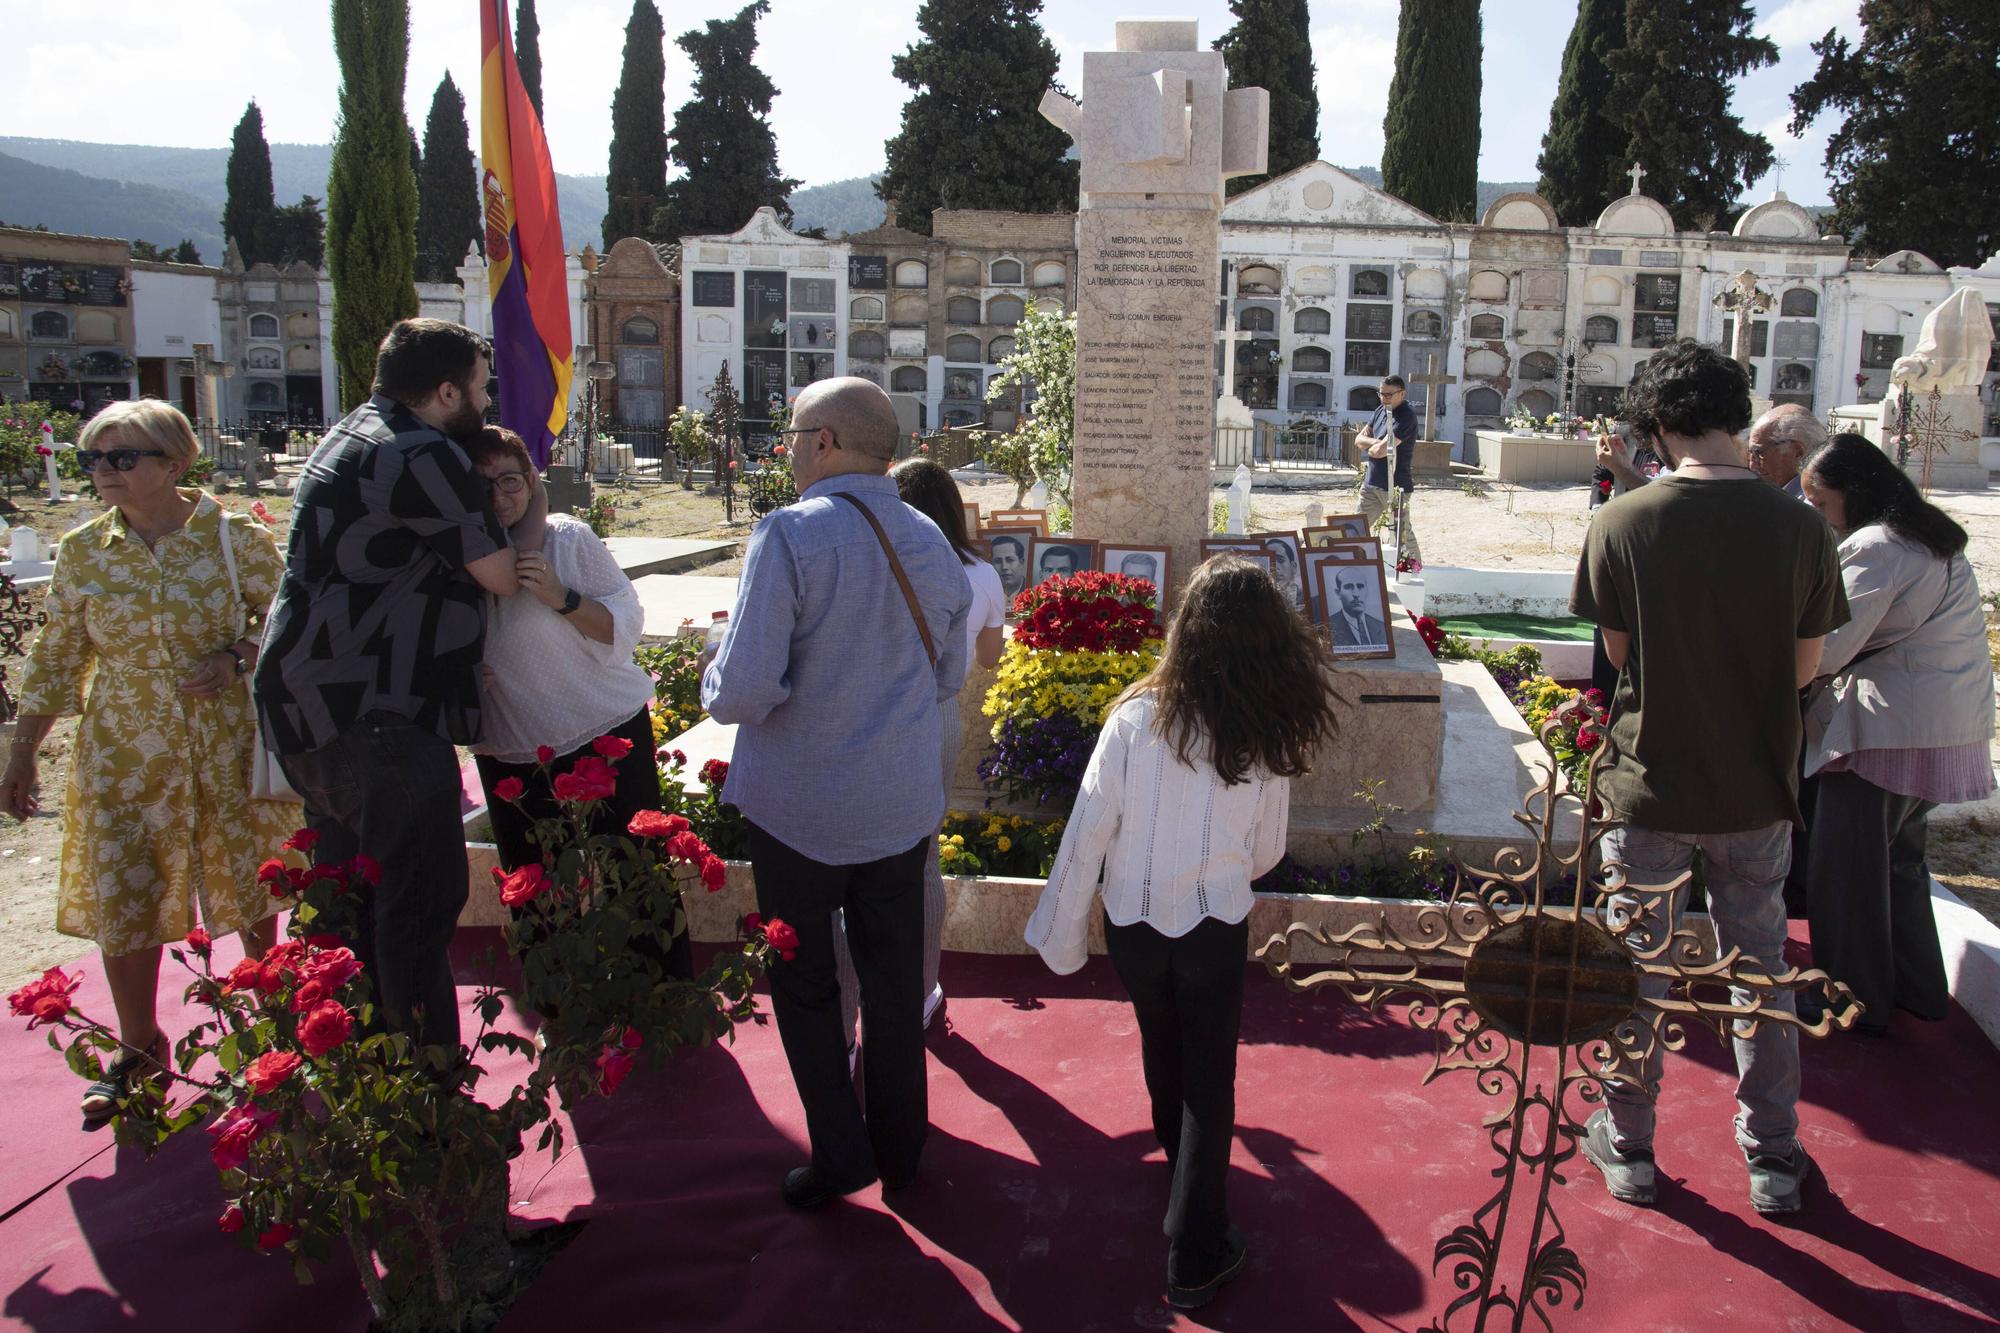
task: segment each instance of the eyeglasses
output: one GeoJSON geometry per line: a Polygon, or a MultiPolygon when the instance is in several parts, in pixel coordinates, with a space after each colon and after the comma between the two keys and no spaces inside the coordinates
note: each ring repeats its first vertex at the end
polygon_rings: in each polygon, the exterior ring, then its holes
{"type": "Polygon", "coordinates": [[[122,448],[106,451],[93,449],[80,451],[77,455],[78,462],[86,473],[94,471],[100,463],[108,460],[118,472],[129,472],[135,468],[142,457],[168,457],[166,451],[155,449],[145,450],[122,448]]]}
{"type": "Polygon", "coordinates": [[[775,433],[782,435],[801,434],[816,434],[822,430],[826,430],[833,439],[834,448],[840,448],[838,438],[833,433],[830,427],[817,426],[809,427],[798,427],[794,426],[784,428],[775,433]]]}
{"type": "Polygon", "coordinates": [[[508,472],[489,479],[490,490],[513,496],[521,493],[527,488],[527,481],[524,475],[516,472],[508,472]]]}

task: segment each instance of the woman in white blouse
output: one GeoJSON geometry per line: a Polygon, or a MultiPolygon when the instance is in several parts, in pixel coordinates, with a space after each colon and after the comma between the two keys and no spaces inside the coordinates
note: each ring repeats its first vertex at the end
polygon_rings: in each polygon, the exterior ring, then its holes
{"type": "Polygon", "coordinates": [[[1254,879],[1275,867],[1286,849],[1290,777],[1302,774],[1334,728],[1326,648],[1266,572],[1245,560],[1224,555],[1198,566],[1173,617],[1161,663],[1110,709],[1044,891],[1024,935],[1056,973],[1073,973],[1086,962],[1089,917],[1101,883],[1107,950],[1135,1005],[1154,1129],[1174,1174],[1164,1228],[1169,1236],[1167,1302],[1181,1309],[1204,1305],[1246,1262],[1242,1234],[1229,1224],[1224,1187],[1234,1126],[1235,1059],[1254,879]]]}
{"type": "MultiPolygon", "coordinates": [[[[635,812],[662,806],[649,710],[653,695],[652,679],[632,659],[644,622],[636,591],[602,541],[586,524],[569,515],[549,514],[539,536],[534,532],[541,478],[518,434],[490,426],[464,446],[477,471],[487,480],[495,513],[514,537],[522,596],[491,599],[485,648],[483,729],[474,749],[502,867],[508,871],[543,858],[530,836],[534,820],[557,814],[551,779],[597,751],[592,744],[605,735],[630,743],[624,755],[612,759],[617,791],[595,811],[592,832],[622,832],[635,812]],[[496,787],[508,778],[519,779],[525,790],[516,802],[495,797],[496,787]],[[547,764],[536,758],[544,747],[555,755],[547,764]]],[[[661,961],[668,976],[691,977],[691,954],[684,929],[661,961]]]]}

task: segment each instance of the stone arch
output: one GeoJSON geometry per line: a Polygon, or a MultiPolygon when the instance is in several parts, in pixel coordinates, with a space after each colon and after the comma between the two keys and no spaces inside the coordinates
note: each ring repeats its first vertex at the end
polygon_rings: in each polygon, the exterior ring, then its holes
{"type": "Polygon", "coordinates": [[[1478,271],[1472,275],[1468,285],[1468,297],[1473,300],[1491,303],[1505,303],[1508,298],[1510,283],[1508,276],[1499,270],[1489,268],[1478,271]]]}
{"type": "Polygon", "coordinates": [[[1373,385],[1362,385],[1350,389],[1347,396],[1347,410],[1372,412],[1380,405],[1379,390],[1373,385]]]}
{"type": "Polygon", "coordinates": [[[967,364],[980,364],[982,359],[982,343],[978,337],[968,334],[957,334],[947,338],[945,345],[945,360],[952,363],[967,364]]]}
{"type": "Polygon", "coordinates": [[[989,284],[997,286],[1020,286],[1025,284],[1025,273],[1023,263],[1018,258],[1007,257],[993,260],[988,269],[989,284]]]}
{"type": "Polygon", "coordinates": [[[1373,266],[1363,267],[1357,266],[1350,273],[1350,296],[1354,298],[1387,298],[1391,293],[1391,275],[1387,269],[1373,266]]]}
{"type": "Polygon", "coordinates": [[[1308,307],[1297,311],[1294,318],[1294,333],[1302,335],[1326,335],[1331,333],[1331,314],[1326,308],[1308,307]]]}
{"type": "Polygon", "coordinates": [[[1249,263],[1239,267],[1237,271],[1237,292],[1246,295],[1253,293],[1275,295],[1281,290],[1282,278],[1278,269],[1270,264],[1260,263],[1249,263]]]}
{"type": "Polygon", "coordinates": [[[1605,274],[1599,274],[1588,278],[1584,292],[1584,304],[1615,306],[1623,306],[1625,286],[1617,277],[1605,274]]]}
{"type": "Polygon", "coordinates": [[[1507,360],[1501,353],[1488,348],[1476,348],[1468,350],[1465,359],[1465,373],[1472,378],[1493,378],[1503,375],[1506,370],[1507,360]]]}
{"type": "Polygon", "coordinates": [[[619,339],[622,343],[651,345],[659,343],[659,327],[656,321],[643,316],[635,316],[625,321],[620,329],[619,339]]]}
{"type": "Polygon", "coordinates": [[[1778,368],[1774,389],[1779,393],[1811,393],[1813,386],[1813,371],[1811,366],[1802,362],[1787,362],[1778,368]]]}
{"type": "Polygon", "coordinates": [[[1614,317],[1607,315],[1593,315],[1586,318],[1584,336],[1587,341],[1600,344],[1616,344],[1619,340],[1619,321],[1614,317]]]}
{"type": "Polygon", "coordinates": [[[978,287],[982,285],[982,267],[978,258],[970,255],[954,254],[947,257],[944,262],[943,276],[946,286],[978,287]]]}
{"type": "Polygon", "coordinates": [[[44,310],[33,312],[29,317],[29,338],[62,341],[70,340],[71,322],[68,316],[61,312],[44,310]]]}
{"type": "Polygon", "coordinates": [[[1545,417],[1555,410],[1555,399],[1551,393],[1540,389],[1527,389],[1517,395],[1517,404],[1536,417],[1545,417]]]}
{"type": "Polygon", "coordinates": [[[1467,391],[1463,400],[1463,412],[1468,417],[1496,418],[1502,415],[1503,399],[1499,392],[1487,386],[1476,386],[1467,391]]]}
{"type": "Polygon", "coordinates": [[[260,312],[251,314],[247,322],[247,337],[264,339],[277,339],[280,335],[280,327],[278,318],[275,314],[260,312]]]}
{"type": "Polygon", "coordinates": [[[926,393],[928,383],[925,368],[917,366],[898,366],[891,371],[890,382],[890,391],[913,393],[926,393]]]}
{"type": "Polygon", "coordinates": [[[1778,192],[1772,199],[1746,210],[1737,221],[1732,231],[1733,236],[1796,240],[1818,240],[1818,227],[1805,209],[1778,192]]]}
{"type": "Polygon", "coordinates": [[[1291,386],[1290,408],[1300,411],[1323,411],[1329,406],[1329,387],[1324,381],[1294,380],[1291,386]]]}
{"type": "Polygon", "coordinates": [[[1239,311],[1237,322],[1239,330],[1247,332],[1269,333],[1276,331],[1276,316],[1274,311],[1267,306],[1257,305],[1246,305],[1239,311]]]}
{"type": "Polygon", "coordinates": [[[1818,317],[1819,303],[1818,294],[1810,289],[1801,287],[1794,287],[1787,290],[1781,295],[1780,316],[1792,316],[1814,318],[1818,317]]]}
{"type": "Polygon", "coordinates": [[[1297,348],[1293,355],[1292,368],[1293,373],[1332,373],[1332,354],[1329,348],[1315,346],[1297,348]]]}
{"type": "Polygon", "coordinates": [[[1531,190],[1505,194],[1494,201],[1483,214],[1480,226],[1498,229],[1547,232],[1558,230],[1560,224],[1555,211],[1546,199],[1531,190]]]}
{"type": "Polygon", "coordinates": [[[880,322],[885,318],[885,304],[882,298],[871,296],[860,296],[852,299],[850,303],[850,318],[857,321],[880,322]]]}
{"type": "Polygon", "coordinates": [[[1439,313],[1433,310],[1420,309],[1409,312],[1405,320],[1405,336],[1412,339],[1433,340],[1441,338],[1443,334],[1443,320],[1439,313]]]}
{"type": "Polygon", "coordinates": [[[998,364],[1014,354],[1017,342],[1013,336],[1003,334],[993,338],[988,346],[987,357],[989,363],[998,364]]]}
{"type": "Polygon", "coordinates": [[[1410,271],[1404,278],[1404,296],[1409,301],[1442,301],[1446,298],[1448,287],[1446,276],[1441,270],[1434,268],[1421,268],[1410,271]]]}
{"type": "Polygon", "coordinates": [[[285,336],[292,339],[311,339],[317,337],[318,323],[316,314],[302,311],[294,311],[284,318],[285,336]]]}
{"type": "Polygon", "coordinates": [[[1471,317],[1468,326],[1468,336],[1473,338],[1494,340],[1505,339],[1507,330],[1504,318],[1495,314],[1478,314],[1471,317]]]}
{"type": "Polygon", "coordinates": [[[894,286],[901,288],[923,288],[928,286],[929,280],[928,265],[918,260],[903,260],[896,264],[894,274],[894,286]]]}
{"type": "Polygon", "coordinates": [[[1066,265],[1057,261],[1040,261],[1033,266],[1032,285],[1038,288],[1045,287],[1060,287],[1065,285],[1067,277],[1066,265]]]}
{"type": "Polygon", "coordinates": [[[1612,201],[1599,216],[1595,226],[1599,232],[1643,236],[1672,236],[1676,230],[1671,214],[1656,200],[1635,193],[1612,201]]]}
{"type": "Polygon", "coordinates": [[[1025,312],[1026,304],[1022,298],[1014,296],[997,296],[988,301],[986,309],[986,322],[991,325],[1006,327],[1011,327],[1019,323],[1025,312]]]}
{"type": "Polygon", "coordinates": [[[951,324],[976,325],[982,322],[980,301],[975,297],[969,296],[953,296],[946,301],[946,321],[951,324]]]}
{"type": "Polygon", "coordinates": [[[1556,377],[1558,366],[1554,356],[1541,350],[1528,353],[1521,357],[1518,367],[1518,378],[1529,381],[1552,380],[1556,377]]]}
{"type": "Polygon", "coordinates": [[[1292,291],[1299,296],[1323,296],[1332,294],[1335,288],[1335,271],[1325,265],[1311,265],[1296,270],[1292,284],[1292,291]]]}
{"type": "Polygon", "coordinates": [[[1045,297],[1036,300],[1034,304],[1036,310],[1045,314],[1060,316],[1064,314],[1064,304],[1059,298],[1051,297],[1045,297]]]}

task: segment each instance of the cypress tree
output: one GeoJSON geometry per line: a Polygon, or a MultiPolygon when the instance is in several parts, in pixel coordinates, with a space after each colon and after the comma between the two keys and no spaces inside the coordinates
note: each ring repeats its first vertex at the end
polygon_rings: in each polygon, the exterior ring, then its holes
{"type": "Polygon", "coordinates": [[[1625,45],[1609,57],[1614,77],[1609,102],[1625,134],[1620,162],[1635,161],[1645,168],[1652,193],[1673,212],[1678,225],[1706,230],[1726,226],[1739,196],[1771,168],[1774,151],[1765,136],[1747,130],[1730,108],[1732,80],[1778,59],[1776,46],[1753,32],[1755,17],[1749,0],[1643,0],[1627,9],[1625,45]]]}
{"type": "Polygon", "coordinates": [[[653,0],[636,0],[626,30],[621,74],[612,105],[612,129],[607,180],[608,210],[601,225],[606,251],[625,236],[644,235],[652,216],[665,200],[667,148],[664,115],[664,87],[663,22],[653,0]]]}
{"type": "Polygon", "coordinates": [[[320,209],[320,200],[311,196],[302,196],[298,203],[275,209],[273,228],[273,262],[282,266],[301,260],[318,270],[323,264],[325,253],[325,222],[320,209]]]}
{"type": "Polygon", "coordinates": [[[1468,221],[1476,219],[1482,43],[1480,0],[1430,0],[1422,5],[1405,3],[1399,14],[1395,64],[1384,123],[1385,144],[1381,164],[1384,190],[1445,221],[1468,221]]]}
{"type": "Polygon", "coordinates": [[[793,217],[786,197],[800,182],[779,175],[775,140],[767,117],[776,89],[769,77],[754,64],[758,19],[769,11],[768,0],[755,0],[732,18],[712,21],[677,38],[677,44],[689,57],[695,70],[691,98],[678,109],[670,137],[672,158],[685,173],[667,186],[667,204],[656,214],[648,233],[659,240],[737,230],[762,206],[772,206],[787,225],[793,217]]]}
{"type": "Polygon", "coordinates": [[[1954,4],[1900,0],[1871,0],[1861,6],[1862,36],[1858,47],[1831,31],[1812,46],[1820,65],[1792,94],[1794,136],[1830,108],[1846,115],[1829,139],[1824,163],[1833,181],[1833,226],[1876,255],[1910,247],[1945,265],[1978,266],[2000,246],[2000,201],[1992,187],[2000,177],[2000,129],[1993,109],[2000,104],[2000,6],[1975,0],[1954,4]]]}
{"type": "Polygon", "coordinates": [[[414,282],[417,191],[410,165],[412,135],[403,111],[408,48],[408,0],[331,0],[333,38],[342,78],[328,190],[327,262],[334,288],[332,343],[344,405],[364,401],[373,382],[375,356],[380,342],[394,322],[417,315],[419,307],[414,282]]]}
{"type": "Polygon", "coordinates": [[[1212,47],[1224,55],[1231,87],[1264,87],[1270,94],[1268,176],[1236,177],[1226,183],[1232,196],[1320,157],[1318,123],[1320,114],[1311,44],[1308,0],[1230,0],[1237,21],[1212,47]]]}
{"type": "Polygon", "coordinates": [[[542,64],[539,49],[539,27],[533,0],[518,0],[513,31],[513,39],[517,65],[524,88],[538,119],[543,120],[542,83],[542,64]]]}
{"type": "Polygon", "coordinates": [[[1069,138],[1038,114],[1040,99],[1053,85],[1059,61],[1039,22],[1041,0],[924,0],[917,12],[920,39],[891,61],[894,76],[915,91],[904,106],[900,131],[885,144],[887,167],[875,186],[878,197],[895,203],[901,227],[928,235],[933,211],[939,208],[1056,212],[1077,207],[1078,163],[1066,158],[1069,138]]]}
{"type": "Polygon", "coordinates": [[[235,241],[246,267],[272,257],[268,254],[270,227],[275,206],[272,168],[260,109],[253,99],[235,128],[226,173],[226,198],[222,222],[224,234],[235,241]]]}
{"type": "Polygon", "coordinates": [[[1609,202],[1624,194],[1625,135],[1610,112],[1612,77],[1609,59],[1625,42],[1627,0],[1580,0],[1577,16],[1566,44],[1559,84],[1537,165],[1541,174],[1537,189],[1567,225],[1588,225],[1609,202]]]}
{"type": "Polygon", "coordinates": [[[418,187],[417,239],[418,280],[449,282],[470,246],[481,238],[482,220],[476,172],[465,115],[465,101],[447,72],[435,91],[427,119],[418,187]]]}

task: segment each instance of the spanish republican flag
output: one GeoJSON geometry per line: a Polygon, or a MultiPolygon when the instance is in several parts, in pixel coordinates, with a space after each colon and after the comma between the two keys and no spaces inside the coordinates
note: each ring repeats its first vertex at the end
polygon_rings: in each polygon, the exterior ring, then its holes
{"type": "Polygon", "coordinates": [[[481,115],[485,238],[496,376],[499,380],[501,423],[521,436],[538,466],[546,466],[553,443],[564,427],[573,368],[573,350],[567,298],[564,252],[553,169],[544,133],[522,83],[511,38],[505,0],[480,0],[482,35],[481,115]]]}

